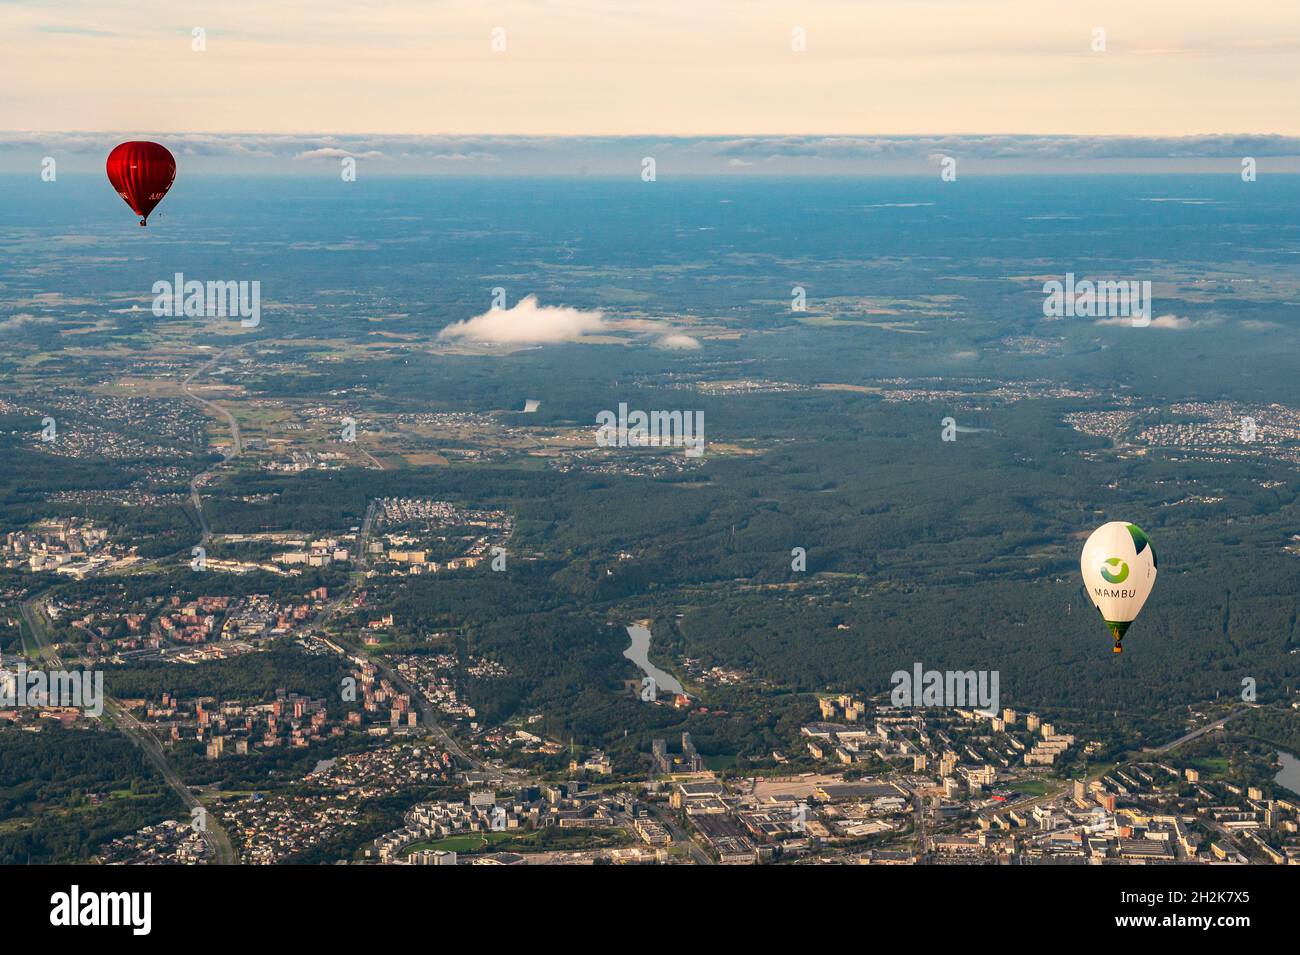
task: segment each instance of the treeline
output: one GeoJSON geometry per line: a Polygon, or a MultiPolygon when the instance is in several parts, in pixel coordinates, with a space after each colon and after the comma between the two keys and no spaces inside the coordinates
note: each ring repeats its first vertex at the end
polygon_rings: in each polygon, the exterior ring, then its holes
{"type": "Polygon", "coordinates": [[[6,821],[0,832],[0,864],[49,864],[87,861],[104,842],[168,818],[188,819],[185,807],[126,736],[104,730],[64,729],[51,721],[38,732],[7,731],[0,734],[0,817],[6,821]],[[98,805],[92,804],[91,793],[102,798],[98,805]]]}
{"type": "Polygon", "coordinates": [[[324,699],[330,714],[335,715],[356,706],[342,702],[341,681],[347,674],[347,664],[335,654],[310,655],[287,647],[278,647],[262,652],[254,652],[197,666],[186,666],[150,661],[104,666],[105,692],[116,698],[158,700],[163,692],[170,692],[184,698],[213,696],[220,700],[242,700],[249,703],[270,701],[281,691],[324,699]]]}

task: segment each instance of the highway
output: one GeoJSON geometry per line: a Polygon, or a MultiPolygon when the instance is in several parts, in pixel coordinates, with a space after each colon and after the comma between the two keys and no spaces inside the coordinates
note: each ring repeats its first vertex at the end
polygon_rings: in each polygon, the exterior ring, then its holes
{"type": "Polygon", "coordinates": [[[650,812],[669,832],[672,837],[674,844],[684,846],[688,851],[695,863],[701,865],[713,865],[714,861],[676,820],[671,811],[656,803],[646,803],[650,812]]]}
{"type": "MultiPolygon", "coordinates": [[[[225,421],[231,432],[232,442],[230,449],[224,453],[222,463],[218,466],[223,466],[242,453],[242,438],[238,422],[230,412],[214,402],[195,394],[191,389],[192,383],[220,361],[227,353],[223,350],[207,362],[189,374],[182,382],[182,390],[186,396],[225,421]]],[[[217,469],[215,467],[195,475],[190,481],[190,498],[201,526],[201,539],[200,546],[206,547],[211,538],[211,530],[202,505],[200,490],[201,485],[217,469]]]]}
{"type": "MultiPolygon", "coordinates": [[[[1249,710],[1250,706],[1240,706],[1231,713],[1159,747],[1142,749],[1139,753],[1129,753],[1117,760],[1116,765],[1120,765],[1137,757],[1142,756],[1150,757],[1165,754],[1191,741],[1216,730],[1249,710]]],[[[1067,793],[1072,785],[1072,781],[1042,795],[1022,799],[1015,802],[987,808],[980,811],[979,815],[986,816],[1005,813],[1011,810],[1022,810],[1053,801],[1067,793]]],[[[1104,773],[1091,774],[1089,780],[1099,778],[1104,773]]]]}
{"type": "Polygon", "coordinates": [[[1197,729],[1169,743],[1157,748],[1145,749],[1141,752],[1152,754],[1163,754],[1201,736],[1214,731],[1220,728],[1230,721],[1248,711],[1249,707],[1236,709],[1222,718],[1197,729]]]}
{"type": "MultiPolygon", "coordinates": [[[[105,697],[104,712],[116,728],[135,743],[188,809],[200,807],[201,803],[168,761],[164,749],[146,726],[111,697],[105,697]]],[[[231,413],[216,403],[195,393],[191,385],[226,356],[222,351],[189,374],[181,383],[186,396],[225,421],[230,430],[231,444],[219,465],[195,475],[190,482],[190,499],[201,526],[201,545],[206,546],[211,540],[212,532],[203,507],[200,487],[217,469],[242,454],[243,446],[239,424],[231,413]]],[[[375,665],[393,684],[411,696],[420,713],[421,720],[439,745],[467,765],[479,769],[485,768],[481,762],[470,757],[436,722],[433,706],[383,659],[374,659],[375,665]]],[[[50,638],[40,601],[48,592],[41,592],[20,603],[21,614],[33,639],[35,652],[47,668],[66,669],[50,638]]],[[[373,525],[377,505],[373,501],[367,508],[359,536],[358,545],[360,571],[353,577],[345,591],[325,608],[317,618],[317,625],[322,624],[349,600],[358,583],[364,580],[367,563],[366,544],[373,525]]],[[[204,812],[205,829],[200,833],[208,845],[217,864],[233,864],[239,862],[231,840],[214,813],[204,812]]],[[[360,655],[359,649],[340,639],[347,650],[360,655]]],[[[371,456],[372,464],[382,469],[381,464],[371,456]]]]}
{"type": "MultiPolygon", "coordinates": [[[[201,803],[169,762],[161,745],[149,730],[115,700],[106,696],[104,703],[104,713],[120,731],[138,747],[188,809],[200,807],[201,803]]],[[[50,640],[39,601],[44,594],[37,594],[20,603],[21,614],[34,641],[36,651],[45,665],[60,670],[65,669],[63,661],[50,640]]],[[[242,439],[238,423],[228,411],[215,403],[196,394],[191,389],[192,382],[211,368],[225,356],[226,352],[222,351],[187,376],[182,383],[182,390],[187,396],[223,419],[231,430],[232,446],[223,456],[223,465],[242,453],[242,439]]],[[[238,861],[231,840],[214,813],[204,812],[205,829],[199,831],[208,845],[217,864],[232,864],[238,861]]],[[[202,529],[202,543],[205,547],[211,538],[211,530],[203,508],[199,489],[204,480],[214,472],[214,468],[194,476],[190,483],[190,497],[202,529]]]]}
{"type": "MultiPolygon", "coordinates": [[[[367,659],[396,687],[410,696],[419,713],[420,721],[439,746],[460,760],[462,765],[478,770],[489,769],[483,762],[469,755],[437,722],[437,712],[422,693],[412,685],[381,656],[367,657],[358,646],[341,635],[332,635],[331,639],[354,656],[367,659]]],[[[374,524],[378,503],[372,500],[367,507],[358,535],[356,546],[357,558],[357,570],[352,574],[347,587],[318,614],[310,626],[323,631],[327,622],[351,599],[359,584],[363,582],[369,565],[368,543],[374,524]]]]}
{"type": "MultiPolygon", "coordinates": [[[[115,727],[135,743],[189,810],[202,805],[169,762],[161,744],[143,724],[111,697],[105,697],[104,712],[115,727]]],[[[222,351],[188,375],[181,384],[186,396],[225,421],[231,432],[231,446],[219,464],[194,476],[190,483],[190,498],[201,527],[201,544],[206,547],[213,535],[203,507],[200,488],[210,475],[242,453],[243,447],[239,424],[231,413],[216,403],[195,393],[191,384],[225,357],[226,351],[222,351]]],[[[377,657],[371,661],[387,679],[412,698],[420,714],[420,719],[437,744],[467,766],[480,770],[486,768],[482,762],[470,756],[436,721],[436,711],[424,696],[383,659],[377,657]]],[[[20,604],[21,614],[35,642],[35,651],[47,667],[64,670],[64,664],[49,638],[39,601],[43,593],[33,596],[20,604]]],[[[347,588],[320,613],[315,622],[320,627],[350,599],[358,584],[364,580],[368,562],[366,549],[378,505],[372,501],[367,508],[358,538],[359,571],[353,575],[347,588]]],[[[233,864],[239,862],[231,840],[214,813],[205,812],[206,829],[200,833],[208,845],[217,864],[233,864]]],[[[348,641],[335,638],[344,648],[360,657],[360,649],[348,641]]],[[[382,469],[382,465],[367,453],[374,465],[382,469]]]]}
{"type": "MultiPolygon", "coordinates": [[[[115,700],[106,695],[104,702],[104,713],[118,730],[139,747],[151,763],[188,809],[199,807],[201,803],[169,763],[161,746],[149,730],[115,700]]],[[[48,636],[44,614],[39,605],[43,593],[32,596],[20,604],[21,615],[35,642],[35,648],[44,665],[50,669],[66,670],[64,663],[48,636]]],[[[237,861],[232,843],[214,814],[205,812],[205,829],[199,831],[212,853],[213,859],[217,864],[231,864],[237,861]]]]}

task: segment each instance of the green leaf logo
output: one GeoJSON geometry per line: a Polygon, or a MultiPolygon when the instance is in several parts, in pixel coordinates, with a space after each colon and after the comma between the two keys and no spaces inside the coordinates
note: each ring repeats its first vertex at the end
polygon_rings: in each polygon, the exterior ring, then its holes
{"type": "Polygon", "coordinates": [[[1129,574],[1129,566],[1121,559],[1117,557],[1113,557],[1106,560],[1100,569],[1100,573],[1104,580],[1110,583],[1123,583],[1127,578],[1129,574]],[[1108,568],[1118,568],[1118,572],[1112,573],[1108,568]]]}

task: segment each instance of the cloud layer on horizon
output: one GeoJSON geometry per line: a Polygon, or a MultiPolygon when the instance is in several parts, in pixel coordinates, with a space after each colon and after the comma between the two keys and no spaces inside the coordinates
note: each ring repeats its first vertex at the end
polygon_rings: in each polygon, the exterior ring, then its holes
{"type": "Polygon", "coordinates": [[[225,169],[291,173],[353,157],[373,173],[400,173],[614,175],[640,171],[641,158],[654,155],[660,176],[682,175],[933,174],[936,156],[955,156],[962,174],[1124,167],[1135,165],[1157,169],[1233,168],[1246,156],[1258,158],[1263,169],[1300,171],[1300,137],[1263,134],[1170,137],[1025,135],[664,137],[660,136],[456,136],[223,134],[132,132],[0,132],[0,163],[5,169],[28,168],[48,154],[74,170],[96,166],[113,146],[128,138],[159,140],[198,172],[219,172],[225,169]]]}

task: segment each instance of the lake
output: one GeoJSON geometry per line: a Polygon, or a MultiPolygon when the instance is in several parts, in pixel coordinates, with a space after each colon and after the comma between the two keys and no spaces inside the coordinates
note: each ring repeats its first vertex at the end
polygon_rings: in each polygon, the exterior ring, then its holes
{"type": "Polygon", "coordinates": [[[676,694],[685,694],[685,690],[672,675],[654,666],[648,659],[651,636],[650,629],[641,625],[636,624],[626,627],[631,640],[631,645],[624,653],[625,658],[630,660],[647,675],[655,680],[657,692],[667,691],[676,694]]]}
{"type": "Polygon", "coordinates": [[[1275,783],[1289,790],[1296,795],[1300,795],[1300,760],[1288,753],[1279,751],[1278,755],[1283,767],[1275,778],[1275,783]]]}

